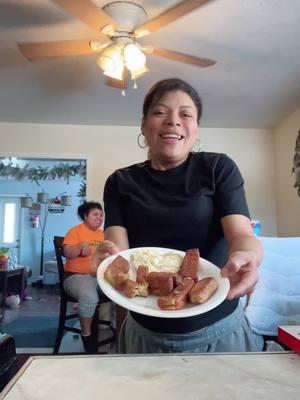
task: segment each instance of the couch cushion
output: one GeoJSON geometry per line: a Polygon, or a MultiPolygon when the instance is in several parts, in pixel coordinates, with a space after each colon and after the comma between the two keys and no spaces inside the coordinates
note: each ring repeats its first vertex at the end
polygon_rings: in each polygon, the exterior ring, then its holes
{"type": "Polygon", "coordinates": [[[248,305],[246,309],[246,314],[254,332],[263,335],[277,336],[277,329],[279,325],[291,325],[300,324],[300,238],[265,238],[260,238],[263,244],[265,251],[264,259],[260,269],[260,279],[254,291],[250,296],[248,305]]]}

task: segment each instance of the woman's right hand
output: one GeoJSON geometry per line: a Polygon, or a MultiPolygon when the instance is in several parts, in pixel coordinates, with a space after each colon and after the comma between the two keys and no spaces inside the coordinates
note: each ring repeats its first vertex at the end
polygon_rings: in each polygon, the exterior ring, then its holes
{"type": "Polygon", "coordinates": [[[98,267],[102,261],[111,255],[117,254],[120,250],[119,249],[113,242],[106,240],[105,240],[98,246],[97,247],[95,252],[93,255],[92,262],[90,268],[90,274],[95,277],[96,277],[98,267]]]}
{"type": "Polygon", "coordinates": [[[90,248],[89,243],[85,242],[82,242],[81,245],[81,250],[79,256],[85,257],[89,255],[90,253],[90,248]]]}

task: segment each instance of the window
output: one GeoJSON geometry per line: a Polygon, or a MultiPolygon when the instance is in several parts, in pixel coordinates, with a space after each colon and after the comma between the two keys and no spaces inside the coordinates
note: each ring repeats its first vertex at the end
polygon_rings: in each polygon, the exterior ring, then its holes
{"type": "Polygon", "coordinates": [[[14,203],[7,203],[5,204],[4,213],[4,221],[3,242],[6,243],[13,243],[16,239],[15,225],[16,219],[16,204],[14,203]]]}
{"type": "Polygon", "coordinates": [[[21,214],[20,197],[17,196],[3,195],[0,194],[0,247],[5,247],[11,249],[11,255],[14,254],[18,260],[20,255],[19,242],[19,235],[21,223],[21,214]]]}

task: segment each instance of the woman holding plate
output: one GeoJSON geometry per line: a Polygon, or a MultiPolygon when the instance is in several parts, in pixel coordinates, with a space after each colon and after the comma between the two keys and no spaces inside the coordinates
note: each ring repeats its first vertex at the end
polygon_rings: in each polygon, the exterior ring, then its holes
{"type": "Polygon", "coordinates": [[[236,164],[225,154],[191,151],[197,140],[202,107],[201,100],[196,90],[184,81],[175,78],[160,81],[150,89],[144,100],[141,133],[149,150],[149,157],[147,161],[117,170],[107,180],[104,192],[105,215],[105,240],[97,249],[91,267],[91,274],[95,275],[100,261],[108,256],[129,248],[142,247],[162,247],[185,251],[192,248],[198,248],[202,257],[222,268],[221,275],[230,279],[230,290],[226,299],[214,309],[205,313],[185,318],[160,318],[130,312],[122,327],[119,346],[121,353],[202,352],[222,352],[261,351],[263,346],[262,338],[252,333],[239,302],[239,297],[251,293],[258,279],[258,269],[263,257],[262,246],[253,234],[244,191],[244,183],[236,164]]]}

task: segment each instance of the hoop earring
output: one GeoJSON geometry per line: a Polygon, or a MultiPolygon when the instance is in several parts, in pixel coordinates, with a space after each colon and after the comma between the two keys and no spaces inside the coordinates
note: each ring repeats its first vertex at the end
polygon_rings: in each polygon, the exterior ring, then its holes
{"type": "Polygon", "coordinates": [[[137,140],[138,146],[142,149],[144,149],[148,146],[147,145],[145,142],[143,146],[140,142],[141,135],[142,137],[143,135],[144,134],[140,133],[137,138],[137,140]]]}

